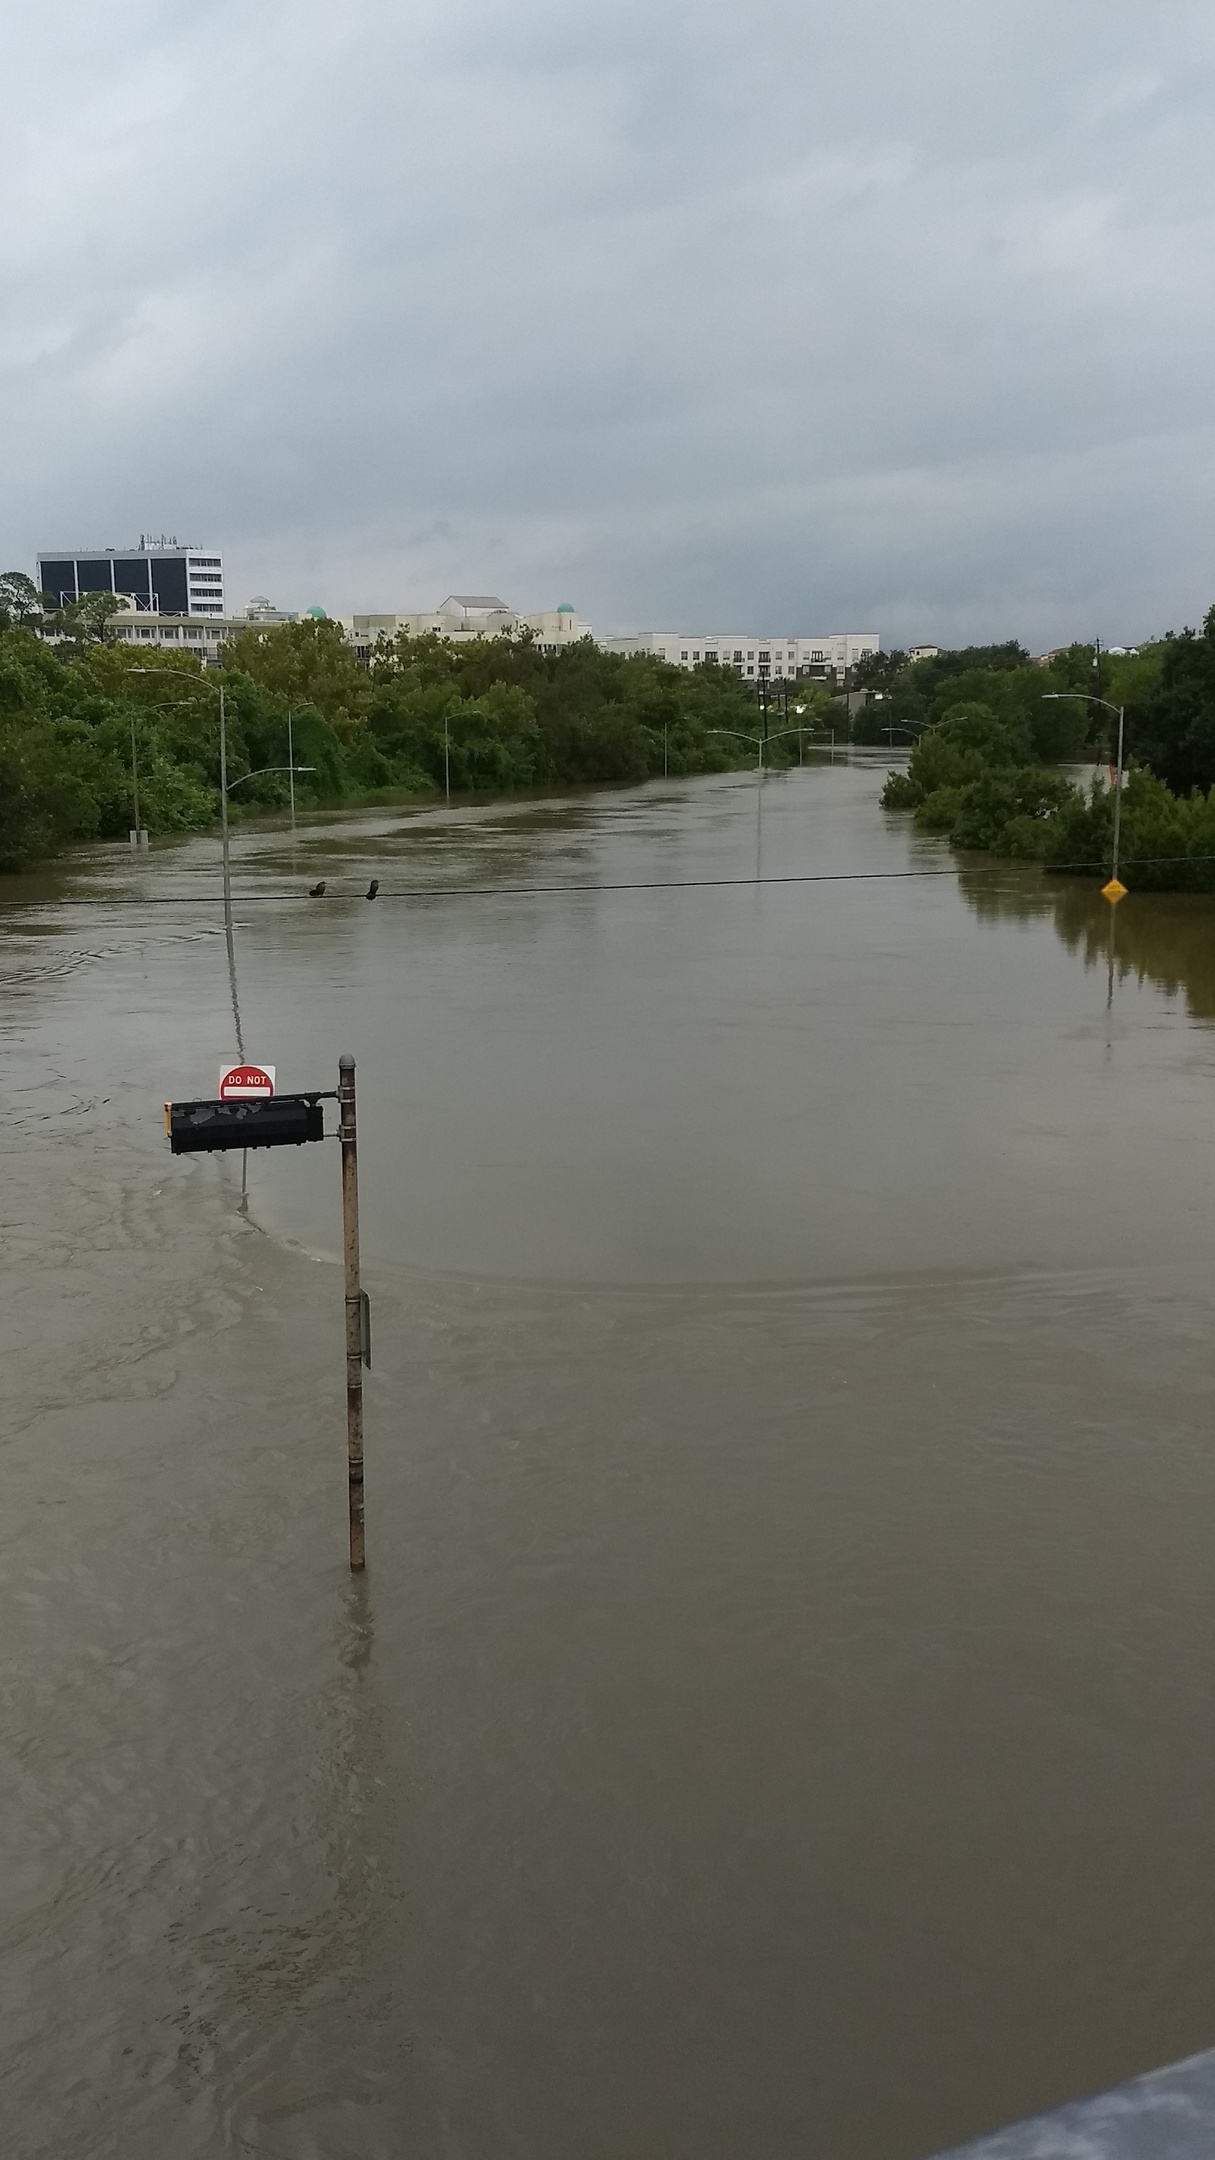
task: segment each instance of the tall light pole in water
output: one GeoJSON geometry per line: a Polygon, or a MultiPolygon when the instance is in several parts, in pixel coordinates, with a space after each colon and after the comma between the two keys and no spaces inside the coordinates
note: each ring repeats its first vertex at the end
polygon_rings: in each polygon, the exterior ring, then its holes
{"type": "Polygon", "coordinates": [[[217,684],[208,682],[204,673],[175,668],[163,669],[132,668],[130,673],[157,677],[174,674],[196,685],[218,693],[223,894],[226,945],[238,1058],[243,1059],[245,1055],[237,992],[233,923],[232,918],[229,839],[225,690],[222,680],[217,684]]]}
{"type": "MultiPolygon", "coordinates": [[[[208,682],[204,673],[175,668],[159,669],[132,668],[129,673],[160,678],[172,674],[218,694],[223,895],[226,941],[238,1057],[245,1056],[237,993],[231,891],[228,804],[230,788],[227,771],[225,687],[222,680],[218,683],[208,682]]],[[[240,775],[232,787],[255,774],[240,775]]],[[[281,771],[285,768],[261,769],[281,771]]]]}
{"type": "MultiPolygon", "coordinates": [[[[1043,701],[1066,701],[1094,703],[1115,714],[1118,720],[1116,777],[1113,822],[1111,882],[1117,885],[1119,881],[1121,801],[1123,788],[1125,705],[1117,705],[1091,693],[1043,693],[1043,701]]],[[[1107,896],[1114,901],[1121,897],[1121,893],[1107,896]]]]}
{"type": "Polygon", "coordinates": [[[802,731],[795,728],[781,730],[771,735],[754,736],[743,731],[727,729],[708,729],[707,734],[727,736],[746,741],[757,747],[757,768],[758,778],[762,781],[764,774],[764,753],[767,744],[781,739],[785,736],[800,735],[802,731]]]}
{"type": "Polygon", "coordinates": [[[130,725],[134,829],[131,835],[131,845],[138,849],[143,845],[146,837],[141,826],[140,816],[136,732],[134,711],[132,711],[130,725]]]}

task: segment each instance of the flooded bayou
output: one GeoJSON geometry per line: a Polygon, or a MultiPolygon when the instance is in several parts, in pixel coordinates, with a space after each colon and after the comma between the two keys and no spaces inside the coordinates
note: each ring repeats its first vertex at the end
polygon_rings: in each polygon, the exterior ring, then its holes
{"type": "Polygon", "coordinates": [[[277,1064],[280,1089],[335,1086],[339,1051],[358,1058],[364,1267],[376,1314],[367,1404],[368,1577],[347,1574],[337,1146],[239,1160],[169,1157],[161,1100],[210,1093],[236,1043],[213,839],[83,854],[0,894],[3,1139],[5,2149],[28,2160],[272,2154],[290,2160],[907,2160],[1215,2040],[1212,1375],[1215,1286],[1215,905],[1134,894],[1111,919],[1095,891],[1007,863],[962,864],[877,806],[884,765],[840,758],[766,783],[744,775],[457,810],[388,810],[235,837],[237,995],[247,1053],[277,1064]]]}

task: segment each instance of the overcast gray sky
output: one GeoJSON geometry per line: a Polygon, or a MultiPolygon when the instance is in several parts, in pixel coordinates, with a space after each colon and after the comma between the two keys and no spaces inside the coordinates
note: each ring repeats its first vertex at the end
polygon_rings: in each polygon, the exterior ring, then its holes
{"type": "Polygon", "coordinates": [[[345,609],[432,606],[453,589],[496,591],[521,608],[571,601],[598,627],[878,628],[888,643],[1020,635],[1036,648],[1075,635],[1127,640],[1197,619],[1215,597],[1215,417],[1212,412],[1215,9],[1191,0],[1013,0],[611,0],[138,0],[30,11],[7,0],[0,74],[0,567],[31,567],[39,545],[122,544],[153,528],[225,548],[230,596],[345,609]]]}

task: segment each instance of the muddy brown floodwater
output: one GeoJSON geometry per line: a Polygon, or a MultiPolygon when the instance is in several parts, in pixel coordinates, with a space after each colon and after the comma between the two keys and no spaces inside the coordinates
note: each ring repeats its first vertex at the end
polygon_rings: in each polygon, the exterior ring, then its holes
{"type": "Polygon", "coordinates": [[[1212,1301],[1215,1281],[1215,910],[1205,901],[1131,896],[1114,925],[1094,892],[1006,864],[962,865],[878,808],[882,763],[838,760],[756,787],[750,775],[440,813],[390,810],[237,835],[236,980],[247,1052],[277,1063],[280,1087],[334,1085],[341,1050],[359,1059],[365,1275],[374,1296],[376,1365],[367,1385],[369,1574],[346,1573],[337,1149],[254,1157],[243,1207],[239,1161],[168,1156],[161,1098],[210,1092],[235,1043],[212,839],[91,853],[3,889],[3,1134],[3,2148],[17,2160],[181,2160],[226,2154],[331,2160],[905,2160],[1215,2041],[1215,1621],[1212,1301]],[[930,869],[936,876],[663,889],[663,880],[744,879],[930,869]]]}

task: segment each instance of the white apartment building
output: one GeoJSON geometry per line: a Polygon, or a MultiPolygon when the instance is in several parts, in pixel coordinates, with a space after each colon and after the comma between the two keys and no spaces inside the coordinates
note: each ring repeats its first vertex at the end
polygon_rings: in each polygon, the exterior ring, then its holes
{"type": "Polygon", "coordinates": [[[600,637],[597,641],[603,650],[631,655],[645,654],[687,670],[703,664],[728,665],[746,678],[826,677],[843,675],[863,657],[881,649],[878,632],[839,632],[814,637],[795,635],[782,637],[735,633],[665,633],[654,631],[625,636],[600,637]]]}
{"type": "Polygon", "coordinates": [[[432,634],[457,643],[529,630],[542,650],[552,653],[591,635],[590,626],[579,617],[571,605],[565,602],[555,609],[521,614],[495,595],[452,594],[433,613],[357,614],[340,619],[350,644],[361,658],[369,658],[378,640],[398,636],[417,637],[432,634]]]}
{"type": "MultiPolygon", "coordinates": [[[[225,640],[252,627],[290,623],[299,620],[298,614],[278,609],[262,596],[255,597],[242,616],[182,616],[141,609],[130,605],[110,619],[106,634],[114,643],[146,649],[188,651],[208,662],[218,664],[225,640]]],[[[323,612],[315,609],[307,611],[315,617],[323,612]]]]}

